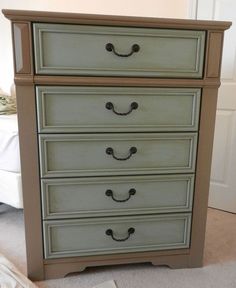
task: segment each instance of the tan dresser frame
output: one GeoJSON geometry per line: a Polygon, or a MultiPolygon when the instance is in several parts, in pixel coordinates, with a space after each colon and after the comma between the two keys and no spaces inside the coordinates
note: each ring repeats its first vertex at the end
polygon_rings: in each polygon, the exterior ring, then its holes
{"type": "Polygon", "coordinates": [[[224,31],[230,27],[230,22],[164,19],[77,14],[7,10],[3,10],[3,14],[12,21],[12,27],[14,58],[15,80],[17,96],[22,175],[27,258],[28,275],[33,280],[39,280],[62,277],[69,273],[83,270],[89,266],[129,263],[150,262],[155,265],[164,264],[174,268],[189,267],[201,267],[203,263],[203,255],[207,209],[211,161],[218,88],[220,84],[220,75],[223,37],[224,31]],[[191,238],[191,245],[189,249],[183,249],[149,252],[127,253],[97,256],[88,256],[47,260],[43,259],[43,248],[41,214],[40,185],[36,119],[35,94],[35,85],[48,85],[56,85],[133,86],[158,87],[187,87],[202,88],[202,93],[198,149],[196,169],[195,194],[194,199],[191,238]],[[142,78],[59,76],[42,76],[34,74],[33,62],[32,22],[84,24],[138,27],[145,27],[202,30],[206,30],[206,48],[203,79],[176,79],[142,78]]]}

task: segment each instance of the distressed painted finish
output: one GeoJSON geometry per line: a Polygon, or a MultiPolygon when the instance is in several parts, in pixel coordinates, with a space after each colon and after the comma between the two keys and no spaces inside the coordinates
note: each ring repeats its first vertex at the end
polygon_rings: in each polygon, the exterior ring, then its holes
{"type": "Polygon", "coordinates": [[[125,134],[110,134],[91,134],[85,135],[81,134],[61,134],[57,135],[49,134],[43,134],[39,135],[40,155],[40,163],[41,177],[59,177],[113,175],[125,175],[167,173],[190,173],[195,171],[195,164],[197,140],[197,133],[179,133],[125,134]],[[110,155],[106,154],[106,149],[109,147],[113,148],[116,157],[125,158],[131,153],[129,151],[131,147],[137,147],[137,153],[133,154],[128,160],[122,161],[116,160],[110,155]]]}
{"type": "Polygon", "coordinates": [[[182,248],[189,248],[190,231],[191,213],[188,214],[181,214],[142,216],[117,217],[107,218],[85,219],[48,221],[44,221],[43,225],[44,229],[44,247],[45,259],[75,256],[110,254],[129,252],[146,251],[182,248]],[[119,239],[127,237],[127,230],[132,227],[136,230],[127,241],[119,242],[116,241],[106,234],[106,229],[112,229],[115,237],[119,239]]]}
{"type": "Polygon", "coordinates": [[[79,86],[75,87],[49,86],[37,86],[36,91],[38,114],[38,127],[40,133],[81,132],[123,132],[127,131],[131,132],[138,131],[197,131],[198,127],[200,100],[201,90],[192,88],[139,88],[135,87],[131,88],[123,87],[87,87],[79,86]],[[123,113],[129,111],[131,103],[136,102],[139,107],[128,115],[123,116],[117,115],[111,110],[105,108],[107,102],[113,103],[115,111],[123,113]]]}
{"type": "MultiPolygon", "coordinates": [[[[4,10],[4,15],[12,21],[15,67],[15,80],[17,91],[18,112],[20,129],[22,169],[23,181],[26,228],[28,274],[32,280],[39,280],[62,277],[69,273],[83,270],[87,267],[92,266],[128,263],[150,262],[156,265],[168,265],[174,268],[202,266],[205,228],[210,171],[211,155],[217,94],[217,89],[220,84],[220,72],[223,36],[223,31],[230,27],[230,22],[203,21],[147,18],[81,14],[4,10]],[[201,100],[197,155],[195,176],[194,201],[192,209],[191,242],[188,248],[177,248],[169,249],[164,247],[146,251],[141,249],[134,252],[130,251],[97,255],[92,253],[82,256],[77,256],[71,251],[70,257],[55,256],[55,258],[43,259],[42,251],[44,243],[41,232],[43,219],[41,215],[39,182],[40,184],[39,164],[37,136],[35,100],[36,85],[108,87],[120,87],[185,88],[189,87],[202,90],[201,100]],[[176,49],[176,45],[167,46],[157,55],[151,51],[151,58],[143,57],[143,63],[134,61],[141,52],[145,52],[146,48],[126,59],[122,58],[124,64],[101,75],[105,71],[89,70],[90,74],[72,74],[76,71],[85,71],[83,66],[78,67],[77,55],[72,55],[69,47],[67,51],[59,51],[62,47],[54,42],[51,47],[60,54],[44,55],[54,62],[57,67],[47,67],[42,74],[37,74],[35,69],[33,37],[33,26],[36,22],[40,24],[58,27],[59,22],[64,27],[92,28],[97,27],[109,31],[112,27],[118,31],[148,31],[165,33],[152,39],[162,39],[162,44],[167,40],[181,44],[190,39],[183,49],[176,49]],[[200,58],[196,58],[196,49],[189,54],[185,53],[190,44],[197,41],[196,35],[200,30],[205,39],[198,48],[200,58]],[[153,71],[151,65],[155,66],[159,60],[166,61],[167,70],[153,71]],[[184,66],[178,65],[182,59],[178,56],[189,57],[183,64],[192,63],[191,70],[183,71],[184,66]],[[68,70],[69,67],[60,67],[63,61],[72,61],[75,69],[68,70]],[[171,31],[178,37],[174,38],[168,34],[163,35],[171,31]],[[177,64],[173,70],[169,71],[170,65],[177,64]],[[146,65],[150,59],[154,59],[149,67],[146,65]],[[138,71],[134,71],[137,67],[131,65],[139,64],[138,71]],[[129,73],[117,77],[118,73],[129,73]],[[20,27],[15,34],[14,27],[20,27]],[[187,38],[183,37],[183,32],[188,34],[187,38]],[[59,68],[61,74],[55,75],[59,68]],[[30,29],[23,29],[27,25],[30,29]],[[188,36],[194,34],[194,38],[188,36]],[[58,59],[58,55],[64,56],[58,59]],[[161,54],[164,50],[165,55],[161,54]],[[97,72],[101,74],[92,74],[97,72]]],[[[111,39],[122,39],[120,48],[115,44],[121,54],[127,51],[126,47],[132,44],[131,40],[140,38],[150,47],[150,36],[146,34],[129,36],[113,34],[111,39]]],[[[107,51],[110,62],[96,56],[95,66],[91,56],[89,64],[92,69],[99,63],[108,64],[108,69],[113,69],[116,59],[113,54],[107,51]]],[[[98,179],[129,178],[162,177],[162,175],[124,175],[111,177],[113,174],[105,174],[98,179]]],[[[139,215],[139,219],[146,217],[155,218],[171,216],[176,218],[184,216],[183,212],[176,214],[159,214],[155,213],[139,215]]],[[[130,132],[126,136],[132,135],[136,137],[141,132],[154,132],[150,130],[115,130],[117,131],[108,130],[104,132],[130,132]]],[[[83,219],[61,220],[49,220],[44,223],[53,224],[79,222],[83,219]]],[[[91,131],[74,130],[73,133],[91,133],[80,135],[91,137],[93,132],[95,136],[104,130],[91,131]]],[[[53,244],[55,249],[62,248],[65,243],[63,238],[54,239],[53,244]]],[[[87,33],[83,34],[97,41],[98,45],[89,45],[99,49],[98,37],[101,40],[104,35],[97,35],[93,38],[87,33]]],[[[62,34],[64,43],[67,36],[71,39],[77,39],[78,33],[72,34],[67,33],[62,34]]],[[[105,217],[106,220],[129,218],[133,216],[119,214],[119,217],[105,217]]],[[[85,44],[85,40],[80,46],[72,45],[71,49],[76,53],[85,44]]],[[[55,179],[43,179],[43,181],[65,181],[56,177],[55,179]]],[[[70,177],[66,181],[80,181],[83,179],[70,177]]],[[[71,227],[67,225],[60,228],[62,233],[71,227]]],[[[55,159],[53,153],[49,153],[51,164],[55,159]]],[[[83,217],[84,221],[95,221],[98,215],[88,220],[83,217]]],[[[46,37],[59,36],[52,31],[51,36],[47,33],[46,37]]],[[[91,55],[91,50],[85,49],[86,55],[91,55]]],[[[165,135],[168,130],[162,130],[160,134],[165,135]]],[[[176,129],[174,135],[182,135],[176,129]]],[[[45,42],[47,46],[52,39],[45,42]]],[[[93,178],[87,176],[85,181],[93,178]]],[[[51,130],[46,133],[56,133],[51,130]]]]}
{"type": "Polygon", "coordinates": [[[153,176],[113,177],[69,179],[49,179],[41,181],[43,218],[46,219],[56,219],[85,217],[110,216],[121,215],[162,213],[179,212],[190,212],[192,208],[192,204],[194,184],[194,175],[173,175],[153,176]],[[116,200],[123,200],[129,198],[129,189],[136,189],[135,195],[132,195],[128,201],[124,202],[117,202],[105,194],[108,189],[113,190],[113,195],[116,200]]]}
{"type": "Polygon", "coordinates": [[[157,29],[99,26],[74,25],[52,24],[36,23],[33,25],[34,33],[34,40],[35,64],[36,74],[67,75],[85,75],[108,76],[134,76],[192,78],[201,78],[203,69],[205,38],[205,32],[203,31],[157,29]],[[118,53],[125,54],[129,53],[133,44],[139,44],[140,50],[129,57],[119,57],[112,52],[108,52],[105,48],[107,43],[112,43],[118,53]]]}

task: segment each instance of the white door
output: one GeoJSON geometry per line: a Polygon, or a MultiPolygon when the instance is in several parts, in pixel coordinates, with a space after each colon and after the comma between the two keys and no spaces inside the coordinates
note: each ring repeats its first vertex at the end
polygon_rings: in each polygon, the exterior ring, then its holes
{"type": "Polygon", "coordinates": [[[197,6],[195,11],[197,19],[226,20],[234,22],[229,31],[228,29],[225,34],[223,58],[222,64],[221,83],[218,100],[215,133],[211,177],[211,179],[209,202],[209,206],[220,209],[236,213],[236,0],[199,0],[195,2],[197,6]]]}

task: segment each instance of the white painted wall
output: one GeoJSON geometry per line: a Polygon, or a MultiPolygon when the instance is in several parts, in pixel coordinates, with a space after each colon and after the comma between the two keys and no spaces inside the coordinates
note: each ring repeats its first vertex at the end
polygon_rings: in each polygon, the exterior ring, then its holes
{"type": "MultiPolygon", "coordinates": [[[[179,18],[187,18],[189,13],[189,8],[188,6],[189,0],[116,0],[118,1],[110,0],[36,0],[38,1],[30,0],[0,0],[0,9],[13,9],[30,10],[53,11],[81,13],[100,14],[120,15],[137,16],[158,17],[179,18]]],[[[10,87],[13,82],[13,64],[12,55],[11,34],[10,23],[1,13],[0,18],[0,89],[2,89],[8,93],[10,92],[10,87]]]]}

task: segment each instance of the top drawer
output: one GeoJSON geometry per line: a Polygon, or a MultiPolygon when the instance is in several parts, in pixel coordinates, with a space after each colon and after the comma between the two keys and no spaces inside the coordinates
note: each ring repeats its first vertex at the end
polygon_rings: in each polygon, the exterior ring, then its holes
{"type": "Polygon", "coordinates": [[[204,31],[160,29],[133,28],[101,26],[76,25],[52,24],[34,23],[34,33],[35,67],[37,74],[72,75],[116,76],[132,76],[186,78],[201,78],[203,73],[204,49],[205,35],[204,31]]]}

